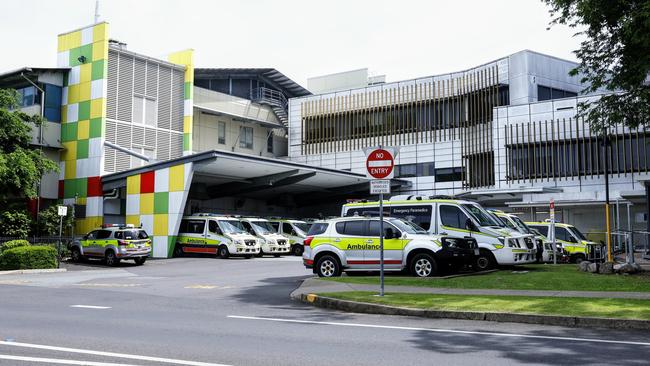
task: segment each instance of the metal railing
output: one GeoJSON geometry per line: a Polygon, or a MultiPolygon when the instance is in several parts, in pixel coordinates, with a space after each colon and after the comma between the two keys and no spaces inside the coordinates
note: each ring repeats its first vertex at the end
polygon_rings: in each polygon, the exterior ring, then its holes
{"type": "Polygon", "coordinates": [[[267,88],[263,87],[259,87],[251,90],[251,100],[255,102],[268,104],[277,106],[282,108],[286,111],[287,110],[288,102],[286,97],[282,92],[267,88]]]}

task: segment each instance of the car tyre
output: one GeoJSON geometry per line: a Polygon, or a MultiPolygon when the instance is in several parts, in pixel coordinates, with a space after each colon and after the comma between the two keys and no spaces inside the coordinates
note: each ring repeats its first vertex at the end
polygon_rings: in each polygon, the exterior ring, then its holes
{"type": "Polygon", "coordinates": [[[78,263],[82,262],[83,261],[83,257],[79,248],[75,247],[73,247],[71,251],[71,258],[73,262],[78,263]]]}
{"type": "Polygon", "coordinates": [[[135,264],[139,266],[144,264],[146,262],[147,258],[145,257],[139,257],[134,259],[135,264]]]}
{"type": "Polygon", "coordinates": [[[230,254],[228,248],[224,245],[220,247],[219,246],[218,253],[219,257],[223,259],[225,259],[229,258],[230,254]]]}
{"type": "Polygon", "coordinates": [[[304,251],[304,247],[302,244],[298,244],[293,246],[292,251],[295,256],[302,256],[302,255],[304,251]]]}
{"type": "Polygon", "coordinates": [[[496,260],[491,252],[485,250],[481,250],[479,256],[475,258],[474,265],[474,269],[477,271],[482,271],[494,269],[496,266],[496,260]]]}
{"type": "Polygon", "coordinates": [[[118,258],[113,250],[109,250],[105,253],[104,262],[109,266],[116,266],[120,263],[120,259],[118,258]]]}
{"type": "Polygon", "coordinates": [[[337,258],[332,255],[327,254],[319,258],[316,264],[316,272],[319,277],[339,277],[342,271],[340,262],[337,258]]]}
{"type": "Polygon", "coordinates": [[[576,264],[580,264],[582,262],[586,260],[586,258],[584,254],[580,253],[576,254],[575,253],[573,260],[576,264]]]}
{"type": "Polygon", "coordinates": [[[174,252],[174,257],[182,257],[184,254],[183,249],[178,243],[175,245],[174,252]]]}
{"type": "Polygon", "coordinates": [[[424,253],[420,253],[415,255],[411,261],[410,266],[411,273],[415,276],[420,277],[430,277],[436,274],[438,269],[436,261],[432,255],[424,253]]]}

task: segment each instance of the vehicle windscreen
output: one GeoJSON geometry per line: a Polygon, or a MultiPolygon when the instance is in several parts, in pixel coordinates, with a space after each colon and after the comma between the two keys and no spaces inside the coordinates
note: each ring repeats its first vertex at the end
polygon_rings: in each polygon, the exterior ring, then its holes
{"type": "Polygon", "coordinates": [[[262,235],[267,235],[275,231],[270,223],[271,222],[261,221],[250,221],[250,223],[253,228],[257,234],[262,235]]]}
{"type": "Polygon", "coordinates": [[[512,229],[517,230],[517,229],[514,224],[510,222],[507,218],[495,215],[498,220],[502,223],[503,223],[502,227],[507,227],[512,229]]]}
{"type": "Polygon", "coordinates": [[[246,231],[240,222],[236,220],[219,220],[218,223],[221,229],[224,233],[233,234],[240,234],[247,233],[246,231]]]}
{"type": "Polygon", "coordinates": [[[574,235],[575,236],[580,240],[588,241],[588,240],[583,233],[582,233],[575,227],[570,227],[569,229],[571,230],[574,235]]]}
{"type": "Polygon", "coordinates": [[[521,229],[520,231],[521,231],[527,234],[531,234],[535,235],[535,234],[519,217],[515,216],[511,216],[511,218],[517,226],[517,227],[521,229]]]}
{"type": "Polygon", "coordinates": [[[148,237],[147,233],[143,230],[125,230],[123,231],[122,232],[122,238],[125,240],[132,240],[147,239],[148,237]]]}
{"type": "Polygon", "coordinates": [[[298,230],[298,234],[306,235],[306,234],[309,230],[310,225],[306,223],[295,223],[293,224],[296,229],[297,232],[298,230]]]}
{"type": "Polygon", "coordinates": [[[394,225],[399,229],[404,232],[411,234],[427,234],[427,231],[416,224],[412,222],[404,220],[394,218],[392,219],[388,219],[387,221],[394,225]]]}
{"type": "Polygon", "coordinates": [[[493,219],[490,214],[486,210],[481,207],[477,205],[471,204],[462,204],[463,208],[468,211],[473,218],[478,222],[480,226],[491,226],[502,227],[502,224],[493,219]]]}

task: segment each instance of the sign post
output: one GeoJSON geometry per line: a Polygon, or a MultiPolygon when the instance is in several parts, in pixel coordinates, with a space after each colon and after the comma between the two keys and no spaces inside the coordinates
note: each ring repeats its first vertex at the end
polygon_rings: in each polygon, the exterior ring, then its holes
{"type": "Polygon", "coordinates": [[[377,148],[370,148],[366,149],[366,157],[367,177],[371,178],[370,185],[370,194],[379,194],[379,221],[380,231],[379,235],[380,245],[380,291],[379,296],[384,296],[384,247],[383,243],[384,235],[384,225],[383,218],[384,214],[383,207],[383,194],[390,194],[390,180],[394,175],[394,166],[395,148],[383,147],[381,145],[377,148]]]}
{"type": "Polygon", "coordinates": [[[57,268],[60,268],[61,255],[62,233],[62,224],[63,216],[64,218],[67,214],[67,206],[57,206],[58,211],[58,215],[60,219],[59,228],[59,239],[57,247],[57,268]]]}
{"type": "Polygon", "coordinates": [[[557,250],[556,246],[555,229],[555,212],[554,199],[551,199],[550,202],[549,209],[549,213],[550,223],[549,232],[552,236],[553,263],[557,265],[557,250]]]}

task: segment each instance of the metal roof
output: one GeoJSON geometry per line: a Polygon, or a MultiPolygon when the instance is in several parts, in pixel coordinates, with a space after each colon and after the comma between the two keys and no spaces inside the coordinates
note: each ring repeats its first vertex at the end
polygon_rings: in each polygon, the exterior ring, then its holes
{"type": "Polygon", "coordinates": [[[194,72],[195,74],[195,79],[226,78],[249,78],[256,77],[280,89],[290,98],[311,95],[309,91],[274,68],[196,68],[194,72]]]}
{"type": "Polygon", "coordinates": [[[70,70],[70,68],[61,68],[27,67],[24,67],[17,69],[0,73],[0,87],[5,87],[19,83],[27,83],[21,75],[22,74],[30,78],[30,79],[36,76],[42,72],[66,72],[70,70]]]}

